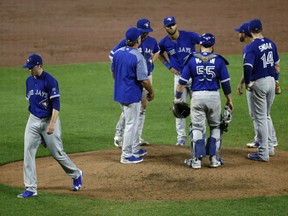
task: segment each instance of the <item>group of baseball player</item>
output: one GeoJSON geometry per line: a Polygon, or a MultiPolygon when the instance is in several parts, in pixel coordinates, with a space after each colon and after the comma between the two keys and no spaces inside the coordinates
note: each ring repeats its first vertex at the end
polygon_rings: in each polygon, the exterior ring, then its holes
{"type": "MultiPolygon", "coordinates": [[[[190,116],[191,120],[189,138],[191,157],[184,162],[187,166],[197,169],[201,168],[201,161],[209,154],[210,167],[215,168],[223,165],[224,161],[220,156],[223,130],[222,123],[231,123],[234,107],[231,94],[230,77],[227,68],[228,62],[222,55],[214,53],[215,37],[212,33],[199,34],[194,32],[178,30],[176,21],[173,16],[166,16],[163,22],[167,35],[159,43],[148,34],[153,31],[150,21],[145,18],[138,20],[136,26],[128,28],[124,38],[112,49],[109,55],[111,62],[111,71],[114,81],[114,100],[119,103],[121,110],[120,118],[116,126],[114,145],[122,149],[120,162],[124,164],[140,163],[148,152],[140,146],[150,144],[142,138],[142,134],[148,102],[154,100],[154,91],[152,85],[152,73],[154,69],[154,63],[158,58],[174,76],[174,105],[186,103],[187,97],[190,96],[190,116]],[[225,108],[223,117],[219,88],[221,87],[226,98],[225,108]],[[209,135],[206,137],[206,121],[209,128],[209,135]],[[199,53],[195,48],[196,44],[200,46],[199,53]]],[[[23,67],[28,69],[31,74],[26,80],[26,97],[29,102],[29,109],[30,115],[26,126],[24,140],[24,177],[25,191],[18,195],[19,199],[37,196],[37,181],[35,155],[40,144],[46,146],[63,169],[72,179],[72,190],[77,191],[82,188],[83,172],[70,159],[64,151],[61,136],[61,128],[59,116],[60,106],[60,94],[57,80],[52,76],[43,70],[43,61],[40,55],[32,54],[28,58],[26,63],[23,67]]],[[[243,75],[236,90],[239,95],[243,95],[243,84],[245,84],[249,113],[253,121],[255,136],[254,142],[246,145],[257,148],[256,153],[248,154],[249,159],[259,161],[268,161],[270,156],[275,155],[274,148],[278,143],[270,114],[270,110],[276,93],[280,95],[281,91],[279,83],[280,61],[275,43],[262,35],[262,22],[258,19],[254,19],[235,29],[239,34],[240,41],[247,43],[243,51],[243,75]]],[[[177,145],[185,147],[187,143],[186,124],[186,119],[176,117],[177,145]]]]}

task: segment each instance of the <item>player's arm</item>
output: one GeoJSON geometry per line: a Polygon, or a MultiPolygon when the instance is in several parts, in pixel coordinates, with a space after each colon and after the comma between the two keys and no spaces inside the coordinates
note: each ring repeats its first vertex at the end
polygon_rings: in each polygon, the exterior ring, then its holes
{"type": "Polygon", "coordinates": [[[226,98],[226,106],[227,104],[233,113],[234,107],[234,106],[232,102],[231,88],[230,81],[228,80],[224,82],[221,82],[221,86],[226,98]]]}
{"type": "Polygon", "coordinates": [[[145,79],[147,80],[142,80],[141,83],[143,86],[148,92],[148,93],[147,97],[148,101],[152,101],[154,98],[154,92],[152,86],[152,85],[149,79],[145,79]]]}
{"type": "Polygon", "coordinates": [[[174,75],[180,75],[180,72],[175,69],[172,67],[167,59],[164,54],[160,54],[159,56],[159,60],[164,64],[167,69],[171,71],[174,75]]]}
{"type": "Polygon", "coordinates": [[[243,88],[244,80],[244,76],[242,75],[240,79],[239,83],[237,87],[237,92],[239,96],[240,94],[240,97],[243,93],[243,88]]]}
{"type": "Polygon", "coordinates": [[[57,110],[53,108],[52,113],[51,119],[47,129],[47,134],[53,134],[53,133],[55,129],[56,122],[59,115],[59,110],[57,110]]]}

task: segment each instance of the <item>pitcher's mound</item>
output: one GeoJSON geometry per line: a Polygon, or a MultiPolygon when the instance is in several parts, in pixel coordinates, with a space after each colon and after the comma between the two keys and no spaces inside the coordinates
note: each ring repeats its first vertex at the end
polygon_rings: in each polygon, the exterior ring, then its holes
{"type": "MultiPolygon", "coordinates": [[[[271,157],[269,162],[259,162],[246,159],[246,155],[255,150],[247,149],[223,149],[221,156],[225,159],[225,164],[217,168],[209,168],[209,160],[207,156],[203,161],[201,169],[195,170],[184,165],[184,160],[190,157],[190,151],[188,147],[183,147],[171,145],[155,145],[142,147],[148,150],[148,155],[145,156],[143,162],[138,164],[120,164],[120,158],[121,150],[116,148],[111,150],[106,150],[70,155],[73,162],[84,172],[83,187],[81,191],[75,192],[70,191],[71,179],[66,175],[58,164],[52,157],[41,158],[37,158],[38,194],[41,195],[41,191],[47,191],[93,197],[99,199],[128,200],[181,200],[223,198],[233,198],[263,196],[280,195],[288,195],[288,186],[287,181],[288,177],[287,156],[287,152],[281,151],[276,151],[275,157],[271,157]]],[[[23,161],[0,166],[1,173],[6,173],[0,177],[0,183],[23,187],[23,161]]]]}

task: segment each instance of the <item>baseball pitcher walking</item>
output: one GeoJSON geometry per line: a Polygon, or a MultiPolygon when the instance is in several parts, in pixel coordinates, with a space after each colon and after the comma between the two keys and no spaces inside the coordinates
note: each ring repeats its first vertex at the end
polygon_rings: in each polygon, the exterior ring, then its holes
{"type": "Polygon", "coordinates": [[[35,158],[37,150],[40,144],[47,146],[54,158],[60,165],[69,177],[73,179],[72,191],[77,191],[81,189],[82,185],[83,172],[75,165],[64,151],[61,136],[61,128],[59,116],[60,106],[60,95],[58,83],[56,79],[42,69],[43,63],[42,57],[36,54],[32,54],[27,58],[27,62],[23,67],[28,69],[31,74],[26,81],[26,98],[29,102],[29,109],[30,115],[26,126],[24,140],[24,182],[26,190],[22,194],[18,194],[18,198],[25,198],[37,196],[37,187],[36,164],[35,158]]]}

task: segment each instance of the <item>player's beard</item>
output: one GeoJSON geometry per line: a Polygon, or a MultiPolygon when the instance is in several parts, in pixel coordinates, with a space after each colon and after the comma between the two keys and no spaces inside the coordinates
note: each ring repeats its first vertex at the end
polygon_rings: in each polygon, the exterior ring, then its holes
{"type": "Polygon", "coordinates": [[[167,31],[167,33],[171,36],[173,36],[177,31],[177,29],[175,29],[174,32],[171,32],[167,31]]]}
{"type": "Polygon", "coordinates": [[[239,39],[241,41],[239,42],[244,42],[245,40],[245,36],[241,35],[239,39]]]}

